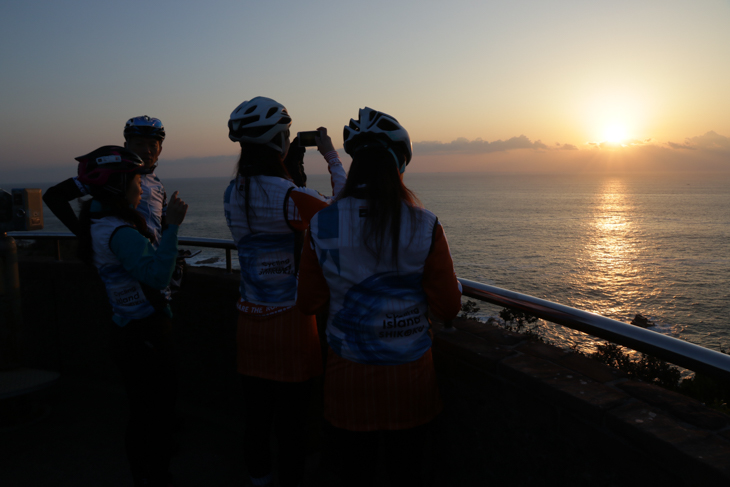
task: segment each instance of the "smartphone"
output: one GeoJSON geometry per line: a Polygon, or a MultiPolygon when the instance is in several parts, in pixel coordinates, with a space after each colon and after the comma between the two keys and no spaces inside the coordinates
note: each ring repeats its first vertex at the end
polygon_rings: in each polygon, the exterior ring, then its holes
{"type": "Polygon", "coordinates": [[[297,136],[299,141],[299,145],[302,147],[309,147],[317,145],[315,137],[319,135],[319,131],[305,131],[303,132],[298,132],[297,136]]]}

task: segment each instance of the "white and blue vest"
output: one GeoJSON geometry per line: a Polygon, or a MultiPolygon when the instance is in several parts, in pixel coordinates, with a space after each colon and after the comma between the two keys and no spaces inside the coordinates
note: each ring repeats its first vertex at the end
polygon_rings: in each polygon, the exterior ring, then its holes
{"type": "Polygon", "coordinates": [[[106,288],[107,294],[114,313],[114,321],[118,324],[123,326],[129,320],[145,318],[153,314],[155,310],[146,297],[139,282],[125,269],[119,260],[110,249],[110,240],[118,228],[131,226],[119,217],[109,216],[98,219],[92,219],[91,232],[93,251],[93,261],[106,288]]]}
{"type": "Polygon", "coordinates": [[[225,217],[237,247],[241,272],[240,293],[241,301],[264,306],[294,306],[296,299],[298,250],[295,233],[289,222],[301,220],[297,206],[288,197],[293,190],[321,202],[325,202],[325,198],[314,190],[298,187],[292,182],[282,178],[270,176],[255,176],[251,178],[250,185],[249,211],[250,221],[246,219],[245,204],[245,178],[239,177],[231,182],[224,194],[225,217]]]}
{"type": "Polygon", "coordinates": [[[330,291],[330,308],[326,332],[329,345],[339,356],[358,363],[382,365],[395,365],[418,360],[432,345],[428,333],[427,298],[422,286],[424,267],[432,245],[434,228],[438,221],[434,214],[422,208],[412,208],[412,214],[404,202],[402,206],[397,269],[393,263],[389,237],[379,258],[366,248],[363,241],[363,233],[368,211],[365,200],[349,197],[336,202],[316,214],[310,222],[311,241],[330,291]]]}
{"type": "Polygon", "coordinates": [[[149,174],[145,175],[141,175],[141,181],[142,195],[140,203],[136,209],[143,217],[147,224],[148,229],[154,236],[154,240],[152,243],[155,248],[159,245],[162,232],[162,217],[165,215],[167,206],[166,193],[163,185],[159,179],[155,174],[149,174]]]}

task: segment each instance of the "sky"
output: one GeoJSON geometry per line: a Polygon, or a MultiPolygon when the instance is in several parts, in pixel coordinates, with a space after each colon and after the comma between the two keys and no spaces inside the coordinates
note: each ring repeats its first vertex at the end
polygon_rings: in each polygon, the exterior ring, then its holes
{"type": "MultiPolygon", "coordinates": [[[[730,0],[661,1],[515,0],[510,2],[405,0],[331,1],[207,1],[1,0],[0,11],[0,181],[55,181],[76,174],[75,158],[105,144],[121,144],[124,121],[145,114],[162,119],[167,133],[157,172],[161,177],[230,176],[239,147],[227,138],[227,117],[242,101],[264,95],[285,104],[293,119],[292,132],[327,127],[337,148],[342,148],[342,128],[364,105],[395,116],[410,133],[415,153],[408,170],[422,172],[481,171],[542,173],[579,172],[730,171],[730,0]]],[[[311,148],[304,163],[309,173],[324,173],[327,165],[311,148]]]]}

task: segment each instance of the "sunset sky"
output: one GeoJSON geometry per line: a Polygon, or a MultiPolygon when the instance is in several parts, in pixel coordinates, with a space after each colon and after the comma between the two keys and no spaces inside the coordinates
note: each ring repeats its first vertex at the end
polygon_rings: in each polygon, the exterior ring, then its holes
{"type": "MultiPolygon", "coordinates": [[[[5,181],[51,181],[75,174],[75,157],[105,144],[122,144],[122,127],[129,117],[145,114],[162,119],[168,133],[157,174],[164,177],[223,176],[231,174],[238,147],[227,138],[228,114],[241,102],[261,94],[285,104],[294,120],[293,132],[327,126],[338,149],[342,146],[342,128],[365,105],[394,115],[409,131],[415,147],[411,171],[485,171],[516,172],[693,170],[730,172],[730,1],[513,1],[509,2],[400,0],[336,1],[186,1],[26,0],[0,3],[0,126],[0,185],[5,181]]],[[[325,165],[309,154],[307,170],[322,173],[325,165]]]]}

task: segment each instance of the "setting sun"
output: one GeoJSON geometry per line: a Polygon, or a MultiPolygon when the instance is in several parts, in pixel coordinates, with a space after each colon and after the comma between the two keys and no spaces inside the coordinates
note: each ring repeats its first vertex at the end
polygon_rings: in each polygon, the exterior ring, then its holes
{"type": "Polygon", "coordinates": [[[627,137],[627,133],[625,127],[618,125],[611,125],[605,129],[604,133],[604,137],[605,141],[616,144],[624,141],[627,137]]]}

